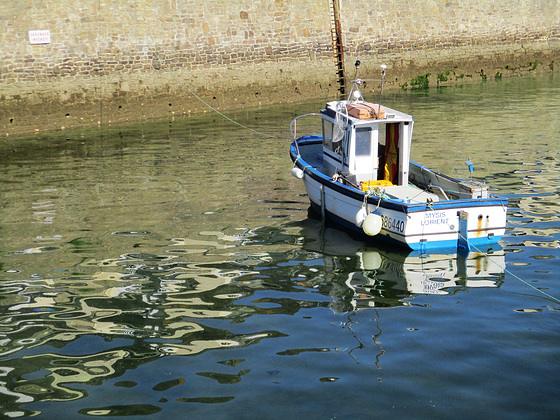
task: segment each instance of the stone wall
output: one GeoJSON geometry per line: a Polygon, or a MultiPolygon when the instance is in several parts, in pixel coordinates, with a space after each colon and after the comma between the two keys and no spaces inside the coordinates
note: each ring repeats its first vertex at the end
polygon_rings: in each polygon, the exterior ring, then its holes
{"type": "MultiPolygon", "coordinates": [[[[6,135],[176,115],[209,110],[208,105],[220,110],[336,95],[335,67],[331,48],[329,0],[35,0],[14,0],[0,2],[0,134],[6,135]],[[50,44],[30,44],[28,30],[50,30],[50,44]]],[[[560,1],[553,0],[340,0],[347,73],[353,77],[353,63],[357,57],[363,62],[361,77],[377,76],[380,63],[388,64],[389,86],[409,86],[421,75],[432,74],[427,79],[433,84],[468,78],[473,79],[553,69],[560,55],[560,1]]]]}

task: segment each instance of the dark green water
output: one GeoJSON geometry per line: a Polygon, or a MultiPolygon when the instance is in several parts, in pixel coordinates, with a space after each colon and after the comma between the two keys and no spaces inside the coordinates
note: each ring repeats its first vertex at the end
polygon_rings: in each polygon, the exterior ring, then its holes
{"type": "Polygon", "coordinates": [[[560,416],[560,149],[560,78],[551,75],[388,95],[385,104],[415,115],[412,159],[458,177],[467,176],[464,162],[469,156],[475,164],[475,178],[486,180],[495,191],[510,196],[507,233],[499,245],[485,254],[472,252],[465,261],[453,254],[417,255],[360,242],[307,216],[308,202],[301,183],[290,175],[289,123],[296,114],[319,111],[322,101],[227,114],[240,123],[279,139],[272,139],[235,126],[215,114],[23,139],[1,139],[0,155],[0,413],[9,418],[37,415],[41,418],[131,417],[225,419],[470,418],[551,419],[560,416]]]}

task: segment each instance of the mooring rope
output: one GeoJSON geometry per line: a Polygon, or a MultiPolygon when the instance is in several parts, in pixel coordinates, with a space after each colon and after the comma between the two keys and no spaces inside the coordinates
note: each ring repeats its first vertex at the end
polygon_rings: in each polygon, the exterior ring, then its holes
{"type": "MultiPolygon", "coordinates": [[[[471,247],[477,252],[484,255],[486,257],[491,260],[506,273],[510,275],[524,284],[529,287],[540,293],[556,303],[560,304],[560,300],[551,294],[547,293],[531,284],[514,273],[506,268],[505,265],[503,266],[499,263],[487,253],[481,250],[473,244],[469,244],[470,248],[471,247]]],[[[460,237],[469,243],[467,238],[466,238],[459,232],[457,232],[460,237]]]]}
{"type": "Polygon", "coordinates": [[[169,65],[162,60],[157,51],[153,50],[154,54],[158,59],[175,79],[192,95],[198,100],[211,110],[223,118],[232,123],[242,128],[250,131],[256,134],[266,137],[281,140],[285,140],[279,137],[264,133],[242,124],[219,111],[211,105],[198,95],[185,83],[179,78],[178,78],[169,65]]]}
{"type": "MultiPolygon", "coordinates": [[[[219,111],[194,92],[190,87],[179,78],[167,63],[163,60],[155,49],[150,46],[148,46],[159,61],[168,71],[175,80],[193,96],[212,111],[233,124],[259,135],[266,137],[281,140],[285,139],[265,133],[264,133],[242,124],[219,111]]],[[[479,249],[474,245],[469,245],[478,252],[495,262],[498,267],[527,286],[540,293],[556,303],[560,304],[560,299],[553,296],[534,286],[503,266],[503,267],[487,253],[479,249]]],[[[468,239],[464,237],[458,231],[458,235],[468,242],[468,239]]],[[[371,189],[364,197],[364,201],[366,201],[371,189]]],[[[382,198],[382,194],[377,197],[379,197],[378,208],[382,198]]],[[[298,157],[295,162],[300,158],[299,151],[298,149],[298,157]]],[[[130,22],[133,22],[131,16],[129,15],[130,22]]],[[[132,26],[136,28],[136,24],[132,26]]]]}
{"type": "MultiPolygon", "coordinates": [[[[184,82],[180,79],[166,62],[161,58],[156,49],[149,45],[148,44],[148,48],[152,51],[154,55],[159,61],[167,70],[174,79],[193,96],[208,108],[212,111],[233,124],[250,131],[256,134],[266,137],[281,140],[286,140],[282,138],[268,134],[259,131],[240,123],[224,114],[218,110],[198,95],[184,82]]],[[[133,26],[136,30],[138,35],[140,35],[136,24],[135,26],[132,18],[126,10],[129,19],[133,26]]]]}

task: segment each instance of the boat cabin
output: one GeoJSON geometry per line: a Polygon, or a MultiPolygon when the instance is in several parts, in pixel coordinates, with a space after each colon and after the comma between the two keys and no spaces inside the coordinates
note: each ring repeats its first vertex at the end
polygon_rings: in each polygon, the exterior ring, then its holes
{"type": "Polygon", "coordinates": [[[409,166],[410,148],[414,122],[412,116],[379,105],[361,101],[330,101],[321,112],[323,137],[323,169],[328,176],[333,177],[341,176],[348,182],[364,190],[372,186],[407,186],[409,179],[409,166]]]}

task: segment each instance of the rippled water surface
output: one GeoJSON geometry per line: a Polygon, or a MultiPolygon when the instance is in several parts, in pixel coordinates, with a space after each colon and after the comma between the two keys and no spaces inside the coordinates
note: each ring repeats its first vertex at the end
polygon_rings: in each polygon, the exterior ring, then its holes
{"type": "Polygon", "coordinates": [[[238,122],[277,139],[245,130],[213,114],[21,139],[4,138],[0,146],[1,177],[0,236],[0,412],[4,417],[81,418],[96,417],[209,418],[467,418],[550,419],[560,416],[560,87],[557,74],[421,91],[389,93],[386,104],[413,114],[416,120],[412,159],[455,176],[467,176],[465,161],[469,156],[475,164],[475,176],[510,198],[507,232],[500,245],[488,250],[473,250],[466,259],[444,252],[422,255],[362,242],[308,216],[308,202],[301,183],[290,175],[288,124],[296,114],[318,111],[322,101],[227,114],[238,122]]]}

